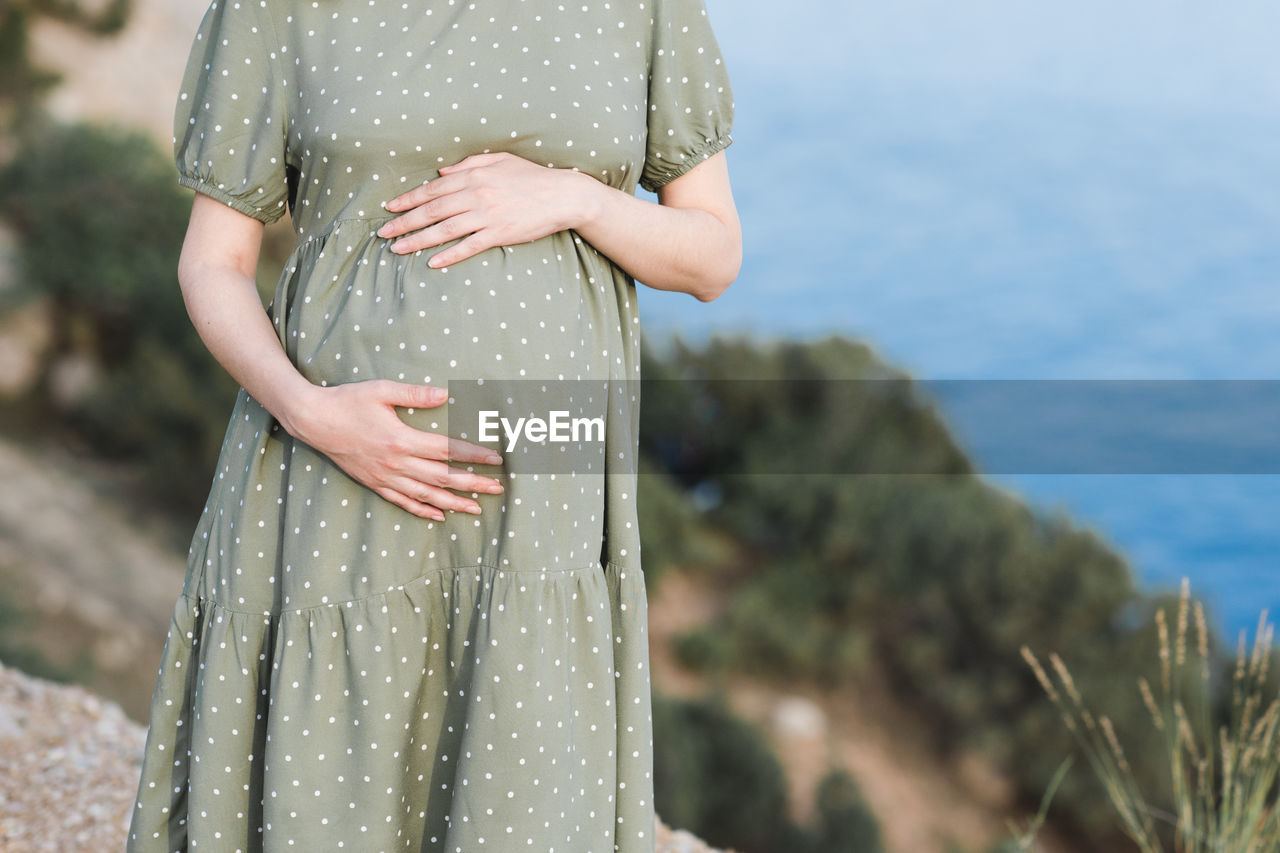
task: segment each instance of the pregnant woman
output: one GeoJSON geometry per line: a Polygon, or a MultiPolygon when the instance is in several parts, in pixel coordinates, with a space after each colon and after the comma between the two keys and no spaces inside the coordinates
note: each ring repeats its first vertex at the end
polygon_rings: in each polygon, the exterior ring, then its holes
{"type": "Polygon", "coordinates": [[[635,282],[712,301],[736,278],[742,243],[725,161],[733,112],[730,84],[701,0],[215,0],[199,26],[177,102],[174,148],[181,184],[197,191],[178,272],[191,319],[213,355],[241,385],[164,648],[127,850],[132,853],[268,851],[646,853],[653,850],[652,732],[646,597],[636,512],[639,334],[635,282]],[[608,385],[605,469],[517,472],[465,423],[445,428],[450,381],[581,380],[608,385]],[[289,213],[298,241],[265,312],[253,284],[264,225],[289,213]],[[658,205],[634,196],[637,184],[657,193],[658,205]]]}

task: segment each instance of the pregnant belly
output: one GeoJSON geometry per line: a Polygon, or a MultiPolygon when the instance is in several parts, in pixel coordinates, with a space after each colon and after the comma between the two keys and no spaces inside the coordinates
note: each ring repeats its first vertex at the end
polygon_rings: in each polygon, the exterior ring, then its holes
{"type": "Polygon", "coordinates": [[[615,268],[572,232],[561,232],[531,243],[489,250],[446,269],[433,269],[426,263],[435,250],[399,256],[374,232],[384,219],[339,221],[327,234],[304,243],[295,252],[284,271],[271,309],[273,322],[295,366],[315,384],[332,384],[378,378],[442,385],[454,380],[499,379],[606,379],[622,345],[615,268]]]}
{"type": "MultiPolygon", "coordinates": [[[[505,457],[502,466],[479,466],[476,470],[504,481],[505,494],[483,498],[487,511],[477,518],[452,516],[448,524],[432,527],[369,492],[357,514],[376,524],[407,525],[426,536],[418,550],[450,561],[503,563],[515,532],[531,533],[539,563],[564,567],[585,565],[598,558],[602,528],[605,433],[626,427],[629,417],[582,431],[583,443],[570,443],[567,458],[510,451],[509,436],[500,423],[481,436],[479,410],[496,411],[511,422],[544,409],[568,410],[572,418],[611,420],[607,393],[580,394],[581,390],[624,374],[617,368],[622,346],[617,273],[610,263],[568,231],[527,244],[490,250],[442,271],[428,267],[429,252],[405,256],[394,254],[374,232],[383,220],[344,220],[325,235],[302,244],[288,262],[271,306],[271,317],[292,361],[311,382],[325,386],[380,378],[449,388],[453,399],[441,407],[399,411],[404,422],[416,428],[462,438],[497,449],[505,457]],[[524,396],[510,400],[512,389],[524,396]]],[[[306,453],[306,464],[293,466],[292,478],[341,479],[326,459],[306,453]]]]}

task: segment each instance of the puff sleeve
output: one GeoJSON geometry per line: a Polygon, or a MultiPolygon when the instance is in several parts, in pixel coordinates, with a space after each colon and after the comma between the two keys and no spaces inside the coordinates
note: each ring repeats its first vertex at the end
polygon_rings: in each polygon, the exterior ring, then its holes
{"type": "Polygon", "coordinates": [[[285,49],[277,37],[266,0],[212,0],[197,30],[184,72],[174,114],[174,161],[178,169],[180,184],[217,199],[265,223],[274,222],[286,212],[288,185],[286,166],[287,116],[281,55],[285,49]]]}
{"type": "Polygon", "coordinates": [[[734,109],[732,90],[720,48],[711,27],[704,0],[650,0],[653,4],[653,27],[650,52],[646,154],[639,185],[650,192],[682,175],[729,145],[734,109]]]}

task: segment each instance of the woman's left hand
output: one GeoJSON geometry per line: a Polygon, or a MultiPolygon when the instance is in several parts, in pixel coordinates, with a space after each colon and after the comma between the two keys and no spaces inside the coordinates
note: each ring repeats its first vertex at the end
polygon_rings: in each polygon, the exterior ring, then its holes
{"type": "Polygon", "coordinates": [[[378,229],[377,235],[388,238],[399,237],[390,248],[403,255],[464,237],[460,242],[432,256],[427,263],[435,269],[457,263],[490,248],[527,242],[577,226],[589,208],[593,190],[603,185],[590,176],[578,171],[545,167],[506,152],[475,155],[439,170],[440,177],[390,200],[385,207],[391,212],[404,212],[378,229]]]}

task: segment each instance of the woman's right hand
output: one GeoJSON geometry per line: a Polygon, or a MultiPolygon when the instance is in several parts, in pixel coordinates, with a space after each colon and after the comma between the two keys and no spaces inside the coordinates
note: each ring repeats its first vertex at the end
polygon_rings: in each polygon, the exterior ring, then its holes
{"type": "Polygon", "coordinates": [[[497,493],[504,491],[499,481],[449,466],[447,460],[499,465],[501,458],[492,449],[409,426],[397,414],[394,407],[427,408],[442,405],[447,399],[446,388],[377,379],[327,386],[317,386],[295,405],[288,423],[282,424],[290,434],[323,453],[349,475],[385,499],[420,517],[444,521],[446,509],[480,513],[479,503],[450,491],[497,493]]]}

